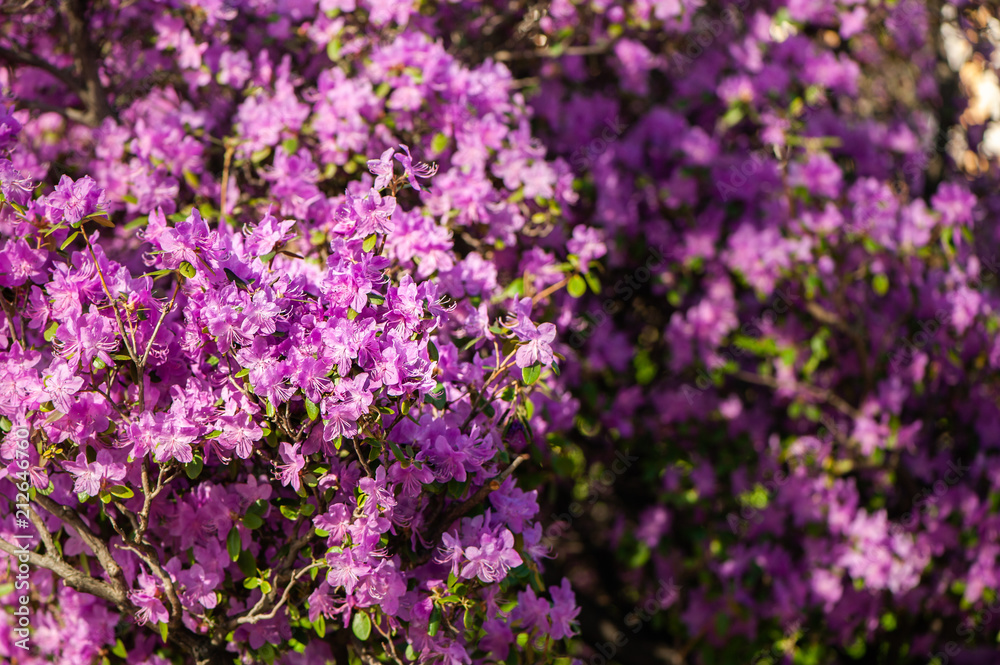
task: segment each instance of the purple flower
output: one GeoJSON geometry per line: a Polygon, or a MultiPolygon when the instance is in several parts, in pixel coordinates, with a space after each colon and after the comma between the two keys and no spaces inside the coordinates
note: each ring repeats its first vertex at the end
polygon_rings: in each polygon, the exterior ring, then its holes
{"type": "Polygon", "coordinates": [[[422,190],[416,179],[417,177],[424,178],[429,178],[436,174],[438,169],[437,165],[431,165],[421,162],[413,164],[409,149],[406,145],[399,145],[405,154],[396,154],[394,158],[401,163],[404,169],[404,176],[412,187],[418,191],[422,190]]]}
{"type": "Polygon", "coordinates": [[[62,221],[70,224],[74,224],[87,217],[107,207],[104,191],[92,178],[86,176],[74,182],[69,176],[63,175],[54,192],[48,195],[44,200],[49,212],[49,217],[55,222],[62,221]]]}
{"type": "Polygon", "coordinates": [[[8,159],[0,159],[0,190],[7,201],[23,206],[27,205],[29,199],[34,188],[31,178],[23,176],[8,159]]]}
{"type": "Polygon", "coordinates": [[[169,614],[165,607],[158,597],[160,590],[154,578],[143,572],[139,574],[138,580],[140,585],[140,591],[129,591],[129,600],[139,608],[135,617],[140,626],[149,622],[156,624],[169,622],[169,614]]]}
{"type": "Polygon", "coordinates": [[[283,486],[291,485],[296,492],[301,488],[301,482],[300,473],[305,467],[306,463],[305,459],[300,452],[301,443],[298,442],[293,445],[285,442],[280,445],[280,455],[285,464],[275,464],[277,472],[276,476],[281,482],[283,486]]]}
{"type": "Polygon", "coordinates": [[[554,639],[570,638],[577,632],[573,627],[580,610],[575,601],[575,597],[568,579],[564,577],[559,587],[550,587],[550,594],[553,600],[553,606],[549,616],[551,624],[550,636],[554,639]]]}
{"type": "Polygon", "coordinates": [[[536,363],[541,363],[544,367],[550,364],[555,360],[550,344],[554,341],[556,334],[556,326],[551,323],[543,323],[533,330],[526,332],[521,338],[527,342],[518,347],[515,358],[516,365],[520,368],[530,367],[536,363]]]}
{"type": "Polygon", "coordinates": [[[523,563],[521,558],[514,548],[514,536],[509,530],[505,529],[498,535],[482,534],[480,538],[480,547],[466,547],[464,551],[468,562],[462,569],[461,576],[467,579],[477,577],[484,582],[499,582],[505,577],[510,568],[518,566],[523,563]]]}
{"type": "Polygon", "coordinates": [[[395,152],[393,148],[389,148],[383,152],[378,160],[368,160],[367,165],[370,171],[373,175],[377,176],[373,186],[375,190],[379,190],[383,189],[389,185],[393,178],[393,169],[392,158],[395,152]]]}
{"type": "Polygon", "coordinates": [[[67,362],[61,362],[49,368],[44,378],[45,388],[55,406],[63,413],[68,413],[72,403],[71,399],[85,384],[84,379],[76,375],[67,362]]]}
{"type": "Polygon", "coordinates": [[[85,453],[80,452],[75,462],[64,462],[63,466],[75,477],[74,491],[78,493],[96,497],[105,486],[118,484],[126,475],[124,464],[115,463],[109,450],[99,450],[94,462],[88,463],[85,453]]]}

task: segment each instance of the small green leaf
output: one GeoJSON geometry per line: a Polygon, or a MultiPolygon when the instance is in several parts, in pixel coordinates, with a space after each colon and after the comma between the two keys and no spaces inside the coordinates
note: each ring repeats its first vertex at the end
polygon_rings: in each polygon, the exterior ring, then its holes
{"type": "Polygon", "coordinates": [[[246,368],[245,368],[237,372],[237,373],[234,378],[242,378],[248,375],[250,370],[246,368]]]}
{"type": "Polygon", "coordinates": [[[199,476],[203,468],[203,459],[200,457],[195,457],[192,462],[185,464],[185,473],[189,479],[194,480],[199,476]]]}
{"type": "Polygon", "coordinates": [[[115,646],[112,650],[112,654],[113,654],[121,658],[127,658],[127,652],[121,639],[118,639],[115,646]]]}
{"type": "Polygon", "coordinates": [[[112,499],[112,495],[106,490],[101,490],[99,495],[101,502],[105,504],[109,503],[112,499]]]}
{"type": "Polygon", "coordinates": [[[241,550],[241,540],[239,532],[236,526],[233,526],[230,530],[227,537],[227,550],[232,561],[238,561],[241,550]]]}
{"type": "Polygon", "coordinates": [[[261,590],[264,594],[268,594],[272,591],[272,587],[269,581],[265,579],[260,579],[260,586],[261,590]]]}
{"type": "Polygon", "coordinates": [[[182,261],[179,267],[181,274],[188,278],[192,278],[196,276],[196,270],[194,266],[190,263],[186,261],[182,261]]]}
{"type": "Polygon", "coordinates": [[[325,620],[323,615],[319,615],[317,619],[313,624],[313,626],[317,634],[321,639],[324,638],[326,629],[325,624],[325,620]]]}
{"type": "Polygon", "coordinates": [[[167,642],[168,630],[168,624],[163,622],[158,623],[159,632],[161,637],[165,643],[167,642]]]}
{"type": "Polygon", "coordinates": [[[110,493],[116,497],[123,499],[127,499],[132,498],[134,494],[133,490],[125,486],[118,485],[110,488],[110,493]]]}
{"type": "Polygon", "coordinates": [[[61,251],[66,249],[77,237],[81,233],[78,231],[73,233],[64,241],[60,247],[61,251]]]}
{"type": "Polygon", "coordinates": [[[587,288],[587,284],[585,280],[581,275],[577,274],[570,279],[567,285],[567,289],[570,295],[575,298],[582,297],[586,292],[587,288]]]}
{"type": "Polygon", "coordinates": [[[329,42],[327,46],[326,51],[328,58],[332,61],[337,61],[339,58],[341,48],[341,44],[339,39],[334,39],[329,42]]]}
{"type": "Polygon", "coordinates": [[[315,421],[320,414],[319,407],[318,405],[307,398],[304,399],[305,403],[306,411],[308,416],[311,421],[315,421]]]}
{"type": "Polygon", "coordinates": [[[437,362],[439,361],[439,352],[437,348],[432,341],[428,341],[427,346],[428,356],[432,361],[437,362]]]}
{"type": "Polygon", "coordinates": [[[442,133],[437,133],[432,140],[431,147],[432,152],[436,153],[440,153],[446,148],[448,144],[448,140],[447,136],[442,133]]]}
{"type": "Polygon", "coordinates": [[[537,363],[529,367],[522,368],[522,378],[526,385],[530,385],[536,382],[540,376],[542,367],[540,363],[537,363]]]}
{"type": "Polygon", "coordinates": [[[53,320],[46,329],[43,336],[46,342],[50,342],[54,339],[59,327],[59,323],[53,320]]]}
{"type": "Polygon", "coordinates": [[[368,252],[372,251],[376,244],[377,240],[377,234],[372,234],[366,238],[363,243],[363,251],[368,252]]]}
{"type": "Polygon", "coordinates": [[[441,612],[440,608],[435,606],[430,618],[428,626],[428,634],[432,637],[436,635],[439,629],[441,620],[441,612]]]}
{"type": "Polygon", "coordinates": [[[263,525],[263,519],[259,516],[255,514],[251,513],[247,513],[243,518],[243,522],[246,527],[251,530],[255,530],[259,528],[263,525]]]}
{"type": "Polygon", "coordinates": [[[354,614],[352,621],[352,631],[357,638],[363,641],[367,640],[371,632],[371,621],[366,612],[359,611],[354,614]]]}
{"type": "Polygon", "coordinates": [[[251,590],[256,588],[260,586],[261,582],[259,578],[254,577],[250,577],[243,581],[243,585],[244,587],[251,590]]]}
{"type": "Polygon", "coordinates": [[[293,507],[284,505],[280,507],[280,511],[287,519],[294,520],[299,520],[299,510],[293,507]]]}
{"type": "Polygon", "coordinates": [[[872,284],[874,290],[879,296],[883,296],[888,292],[889,286],[889,279],[885,274],[879,273],[874,276],[872,284]]]}
{"type": "Polygon", "coordinates": [[[237,563],[240,570],[245,576],[250,577],[256,573],[256,563],[253,555],[247,550],[243,550],[240,554],[237,563]]]}

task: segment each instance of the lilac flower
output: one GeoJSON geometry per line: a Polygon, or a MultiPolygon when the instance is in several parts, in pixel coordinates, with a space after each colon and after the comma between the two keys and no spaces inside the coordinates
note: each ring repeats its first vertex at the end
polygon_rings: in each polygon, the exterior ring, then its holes
{"type": "Polygon", "coordinates": [[[373,175],[377,176],[373,186],[375,191],[383,189],[389,185],[393,178],[393,170],[392,157],[395,152],[393,148],[389,148],[383,152],[378,160],[368,160],[367,165],[369,170],[373,175]]]}
{"type": "Polygon", "coordinates": [[[298,442],[293,445],[286,442],[281,444],[280,449],[280,455],[285,464],[276,464],[277,477],[281,482],[283,486],[291,485],[296,492],[301,488],[301,480],[300,475],[306,464],[305,458],[301,455],[300,451],[301,443],[298,442]]]}
{"type": "MultiPolygon", "coordinates": [[[[8,159],[0,159],[0,190],[5,200],[22,206],[26,206],[34,188],[33,181],[19,172],[8,159]]],[[[0,126],[0,132],[4,127],[0,126]]]]}
{"type": "Polygon", "coordinates": [[[510,568],[522,565],[522,559],[513,547],[514,543],[513,534],[505,528],[499,535],[482,534],[480,538],[480,547],[466,547],[464,553],[469,562],[462,568],[461,575],[467,579],[477,577],[484,582],[499,582],[505,577],[510,568]]]}
{"type": "Polygon", "coordinates": [[[48,210],[49,217],[55,222],[60,221],[71,224],[76,224],[81,220],[99,211],[106,209],[107,204],[104,192],[93,179],[87,176],[75,181],[63,174],[53,193],[47,196],[44,200],[48,210]]]}
{"type": "Polygon", "coordinates": [[[130,591],[128,595],[131,602],[137,606],[136,620],[141,626],[150,621],[155,624],[168,622],[169,614],[163,604],[158,597],[160,590],[154,578],[143,572],[139,574],[138,579],[140,586],[140,591],[130,591]]]}
{"type": "Polygon", "coordinates": [[[267,212],[259,224],[253,230],[246,241],[246,251],[255,256],[263,256],[273,251],[275,247],[283,245],[296,236],[288,231],[295,227],[296,221],[289,219],[280,222],[270,214],[270,206],[267,212]]]}
{"type": "Polygon", "coordinates": [[[214,590],[222,581],[221,576],[215,573],[207,572],[200,564],[196,563],[188,569],[181,572],[178,576],[178,580],[184,587],[184,597],[189,605],[197,602],[207,609],[212,609],[216,607],[218,602],[218,597],[214,590]]]}
{"type": "Polygon", "coordinates": [[[554,341],[556,334],[556,326],[551,323],[543,323],[534,330],[526,333],[522,338],[526,343],[518,347],[515,357],[515,361],[518,367],[523,368],[529,367],[537,363],[547,366],[553,362],[554,356],[550,344],[554,341]]]}
{"type": "Polygon", "coordinates": [[[361,577],[371,572],[371,566],[355,559],[355,551],[351,548],[347,548],[340,552],[331,552],[325,557],[329,567],[326,580],[333,588],[344,587],[348,594],[352,593],[361,577]]]}
{"type": "Polygon", "coordinates": [[[572,626],[580,612],[580,608],[576,605],[575,596],[568,579],[564,577],[559,587],[550,587],[550,594],[553,600],[553,606],[549,616],[551,624],[550,636],[554,639],[562,639],[571,637],[578,632],[572,626]]]}
{"type": "Polygon", "coordinates": [[[434,557],[436,562],[444,564],[450,564],[452,575],[458,576],[464,556],[464,550],[457,535],[450,532],[446,532],[441,535],[443,545],[439,549],[439,553],[434,557]]]}
{"type": "Polygon", "coordinates": [[[74,492],[91,496],[97,496],[103,488],[109,485],[116,485],[125,478],[125,466],[115,462],[110,452],[106,450],[99,450],[94,462],[88,463],[85,453],[78,454],[75,462],[64,462],[63,466],[75,477],[74,492]]]}
{"type": "Polygon", "coordinates": [[[422,191],[416,179],[417,177],[424,178],[429,178],[436,174],[438,169],[437,165],[429,165],[422,162],[413,165],[408,146],[400,144],[400,146],[405,154],[396,154],[394,158],[401,163],[404,169],[404,176],[412,187],[418,191],[422,191]]]}
{"type": "Polygon", "coordinates": [[[56,408],[64,413],[68,413],[70,409],[72,396],[78,392],[85,384],[84,379],[76,375],[67,363],[61,362],[49,368],[44,378],[45,388],[56,408]]]}

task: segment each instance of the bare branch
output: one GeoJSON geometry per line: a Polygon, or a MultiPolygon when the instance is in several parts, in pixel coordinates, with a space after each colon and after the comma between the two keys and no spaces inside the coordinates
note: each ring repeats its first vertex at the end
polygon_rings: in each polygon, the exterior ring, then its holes
{"type": "MultiPolygon", "coordinates": [[[[50,556],[27,551],[27,562],[33,565],[50,570],[61,578],[69,586],[79,591],[91,594],[114,604],[120,608],[124,607],[126,603],[126,597],[124,589],[117,588],[106,582],[89,576],[65,562],[50,556]]],[[[0,550],[5,552],[15,557],[22,557],[26,553],[4,539],[0,539],[0,550]]]]}

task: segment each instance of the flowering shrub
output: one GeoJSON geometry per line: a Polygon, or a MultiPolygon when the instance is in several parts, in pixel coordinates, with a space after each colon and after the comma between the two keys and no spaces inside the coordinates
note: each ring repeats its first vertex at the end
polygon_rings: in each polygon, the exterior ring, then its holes
{"type": "Polygon", "coordinates": [[[30,588],[3,586],[5,608],[30,593],[32,634],[1,630],[0,653],[19,662],[89,663],[118,657],[130,663],[201,662],[316,662],[391,655],[395,660],[463,662],[564,656],[578,610],[567,581],[546,588],[539,575],[545,553],[535,491],[520,490],[512,473],[525,459],[535,421],[571,410],[555,382],[555,326],[539,320],[555,292],[584,267],[552,237],[546,252],[528,234],[538,224],[562,225],[557,213],[574,199],[567,163],[548,160],[529,134],[527,110],[503,67],[465,67],[418,30],[406,31],[406,13],[322,13],[307,27],[295,15],[268,21],[277,5],[244,12],[139,3],[91,13],[72,4],[29,11],[23,24],[5,26],[4,56],[21,66],[7,82],[14,102],[3,110],[2,175],[2,411],[5,512],[0,549],[31,567],[30,588]],[[66,57],[59,25],[107,26],[108,51],[76,33],[66,57]],[[395,41],[363,28],[392,23],[395,41]],[[37,534],[28,544],[16,538],[29,519],[37,534]],[[84,71],[79,80],[67,75],[74,56],[84,71]]]}
{"type": "Polygon", "coordinates": [[[996,15],[983,3],[777,0],[495,3],[368,0],[86,3],[70,0],[57,6],[26,4],[0,28],[0,81],[7,96],[0,112],[0,406],[3,512],[0,567],[1,655],[22,662],[538,663],[963,662],[994,649],[1000,625],[996,463],[998,334],[995,251],[1000,117],[996,15]]]}

